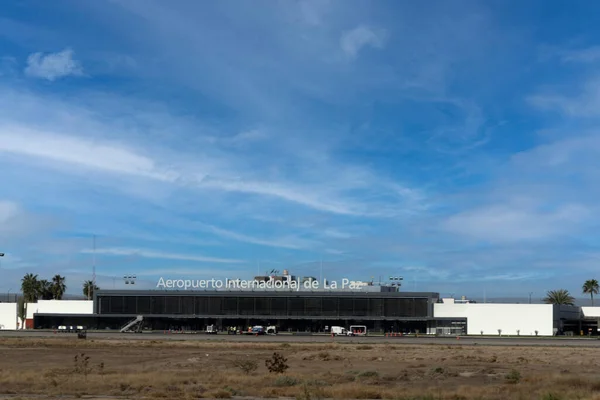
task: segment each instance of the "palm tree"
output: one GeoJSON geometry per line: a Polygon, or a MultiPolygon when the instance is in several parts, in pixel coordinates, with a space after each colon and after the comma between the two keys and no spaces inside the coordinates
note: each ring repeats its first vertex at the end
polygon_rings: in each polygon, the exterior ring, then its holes
{"type": "Polygon", "coordinates": [[[22,297],[18,299],[18,310],[17,308],[18,314],[18,318],[20,321],[20,328],[24,330],[27,312],[26,307],[26,303],[23,297],[22,297]]]}
{"type": "Polygon", "coordinates": [[[594,306],[594,294],[598,294],[600,290],[600,286],[597,280],[595,279],[586,280],[582,287],[583,294],[590,294],[591,298],[592,306],[594,306]]]}
{"type": "Polygon", "coordinates": [[[47,280],[43,279],[38,282],[38,298],[40,298],[43,300],[48,300],[52,299],[53,295],[52,294],[52,287],[51,283],[47,280]]]}
{"type": "Polygon", "coordinates": [[[53,277],[51,291],[52,291],[53,299],[57,300],[61,300],[66,290],[65,277],[61,276],[58,274],[53,277]]]}
{"type": "Polygon", "coordinates": [[[93,295],[95,291],[99,290],[99,288],[95,285],[93,281],[89,280],[84,282],[83,289],[83,293],[87,298],[88,300],[92,299],[93,295]]]}
{"type": "Polygon", "coordinates": [[[22,279],[21,289],[23,296],[24,310],[20,310],[23,312],[22,317],[22,321],[23,323],[21,327],[23,330],[25,327],[25,321],[27,314],[27,303],[32,303],[37,301],[39,292],[39,283],[37,279],[38,276],[31,273],[27,273],[22,279]]]}
{"type": "Polygon", "coordinates": [[[39,287],[38,276],[30,273],[27,273],[22,279],[21,290],[23,294],[24,300],[27,303],[37,302],[39,291],[39,287]]]}
{"type": "Polygon", "coordinates": [[[557,290],[551,290],[547,292],[546,298],[544,298],[544,302],[548,304],[563,305],[574,305],[575,300],[570,294],[568,290],[564,289],[559,289],[557,290]]]}

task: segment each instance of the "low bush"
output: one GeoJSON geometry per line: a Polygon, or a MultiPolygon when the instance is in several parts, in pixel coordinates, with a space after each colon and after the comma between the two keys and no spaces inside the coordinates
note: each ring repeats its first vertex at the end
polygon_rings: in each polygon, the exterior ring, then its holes
{"type": "Polygon", "coordinates": [[[234,367],[235,367],[243,371],[247,376],[258,369],[258,364],[256,360],[250,359],[238,359],[233,362],[234,367]]]}
{"type": "Polygon", "coordinates": [[[287,359],[280,354],[275,352],[271,358],[266,360],[265,363],[270,373],[278,373],[283,374],[290,367],[287,363],[287,359]]]}
{"type": "Polygon", "coordinates": [[[514,369],[513,369],[505,375],[505,381],[510,384],[515,384],[520,382],[521,380],[521,374],[518,370],[514,369]]]}
{"type": "Polygon", "coordinates": [[[274,386],[279,387],[289,387],[294,386],[298,384],[298,380],[295,378],[288,376],[280,376],[275,380],[274,385],[274,386]]]}

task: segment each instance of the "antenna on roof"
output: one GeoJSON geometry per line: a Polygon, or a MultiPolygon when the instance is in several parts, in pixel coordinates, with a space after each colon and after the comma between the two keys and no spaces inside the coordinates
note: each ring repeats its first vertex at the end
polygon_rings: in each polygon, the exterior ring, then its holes
{"type": "Polygon", "coordinates": [[[93,235],[93,262],[92,281],[92,287],[95,287],[96,283],[96,235],[93,235]]]}

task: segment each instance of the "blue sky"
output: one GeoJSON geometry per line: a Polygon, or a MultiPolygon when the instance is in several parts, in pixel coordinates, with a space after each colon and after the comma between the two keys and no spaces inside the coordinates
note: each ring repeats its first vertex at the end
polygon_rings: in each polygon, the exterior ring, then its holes
{"type": "Polygon", "coordinates": [[[123,287],[122,275],[137,274],[140,286],[153,286],[158,278],[233,278],[285,267],[301,275],[320,275],[320,261],[329,279],[404,276],[405,288],[477,296],[510,295],[542,297],[546,289],[567,288],[579,297],[583,280],[598,277],[598,179],[600,163],[600,5],[595,2],[438,1],[426,2],[313,0],[232,2],[121,0],[87,2],[62,0],[53,2],[21,1],[0,4],[0,250],[7,254],[1,261],[0,291],[17,290],[20,278],[29,271],[48,278],[58,272],[66,275],[70,292],[79,293],[82,280],[91,278],[93,238],[96,234],[95,260],[99,287],[123,287]]]}

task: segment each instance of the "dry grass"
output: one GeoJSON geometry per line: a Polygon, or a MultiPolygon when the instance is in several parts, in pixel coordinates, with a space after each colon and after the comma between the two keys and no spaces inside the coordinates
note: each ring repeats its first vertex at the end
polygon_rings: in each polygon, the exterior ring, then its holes
{"type": "Polygon", "coordinates": [[[176,399],[229,398],[238,396],[285,397],[304,399],[336,398],[345,399],[467,400],[475,399],[600,400],[600,377],[595,372],[600,363],[593,350],[582,348],[505,347],[383,344],[366,345],[346,344],[311,344],[245,343],[190,341],[148,341],[80,340],[65,338],[38,339],[16,338],[0,340],[0,394],[12,394],[22,396],[108,396],[176,399]],[[285,374],[269,374],[264,361],[272,356],[274,351],[286,356],[289,367],[285,374]],[[240,367],[253,359],[259,368],[249,372],[240,367]]]}

